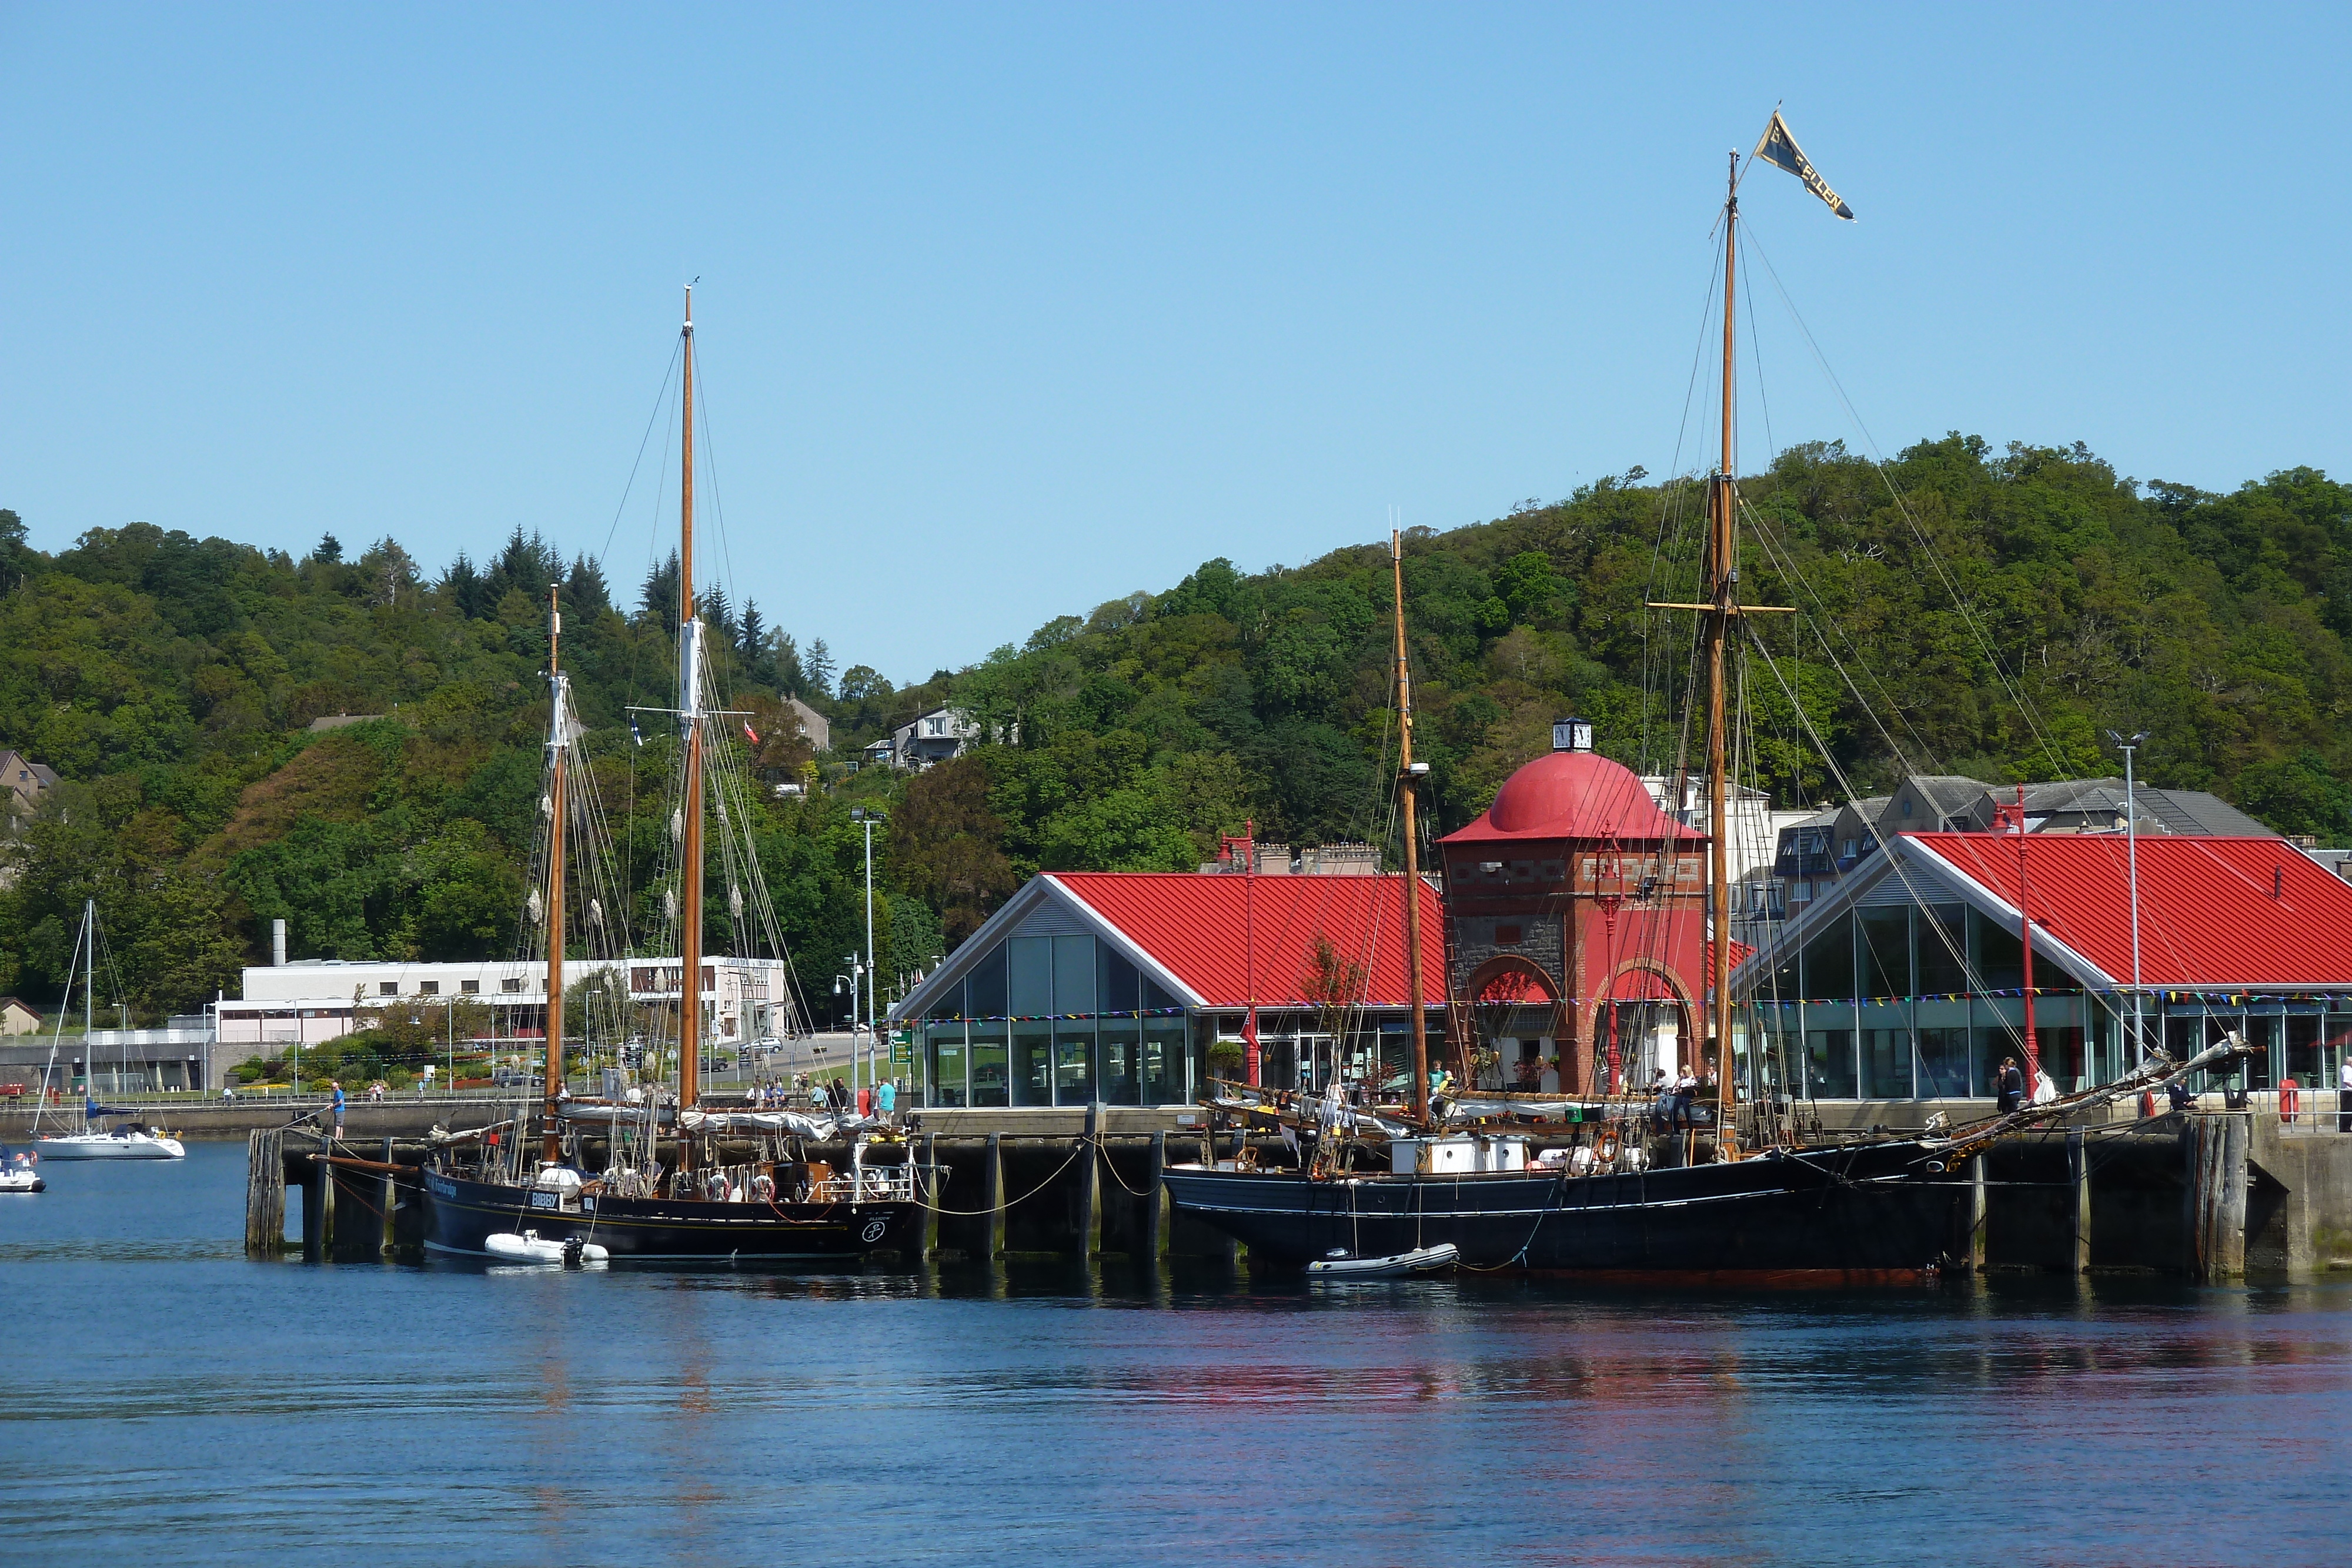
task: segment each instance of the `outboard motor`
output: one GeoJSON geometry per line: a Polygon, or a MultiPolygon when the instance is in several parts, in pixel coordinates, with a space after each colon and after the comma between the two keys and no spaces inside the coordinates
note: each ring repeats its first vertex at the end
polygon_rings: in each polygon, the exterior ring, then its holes
{"type": "Polygon", "coordinates": [[[583,1267],[584,1258],[584,1241],[575,1235],[566,1239],[562,1244],[562,1266],[568,1270],[578,1270],[583,1267]]]}

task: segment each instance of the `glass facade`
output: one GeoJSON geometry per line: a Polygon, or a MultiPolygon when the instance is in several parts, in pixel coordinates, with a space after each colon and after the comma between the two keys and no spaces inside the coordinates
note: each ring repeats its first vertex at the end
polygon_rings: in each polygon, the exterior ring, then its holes
{"type": "Polygon", "coordinates": [[[1005,938],[968,972],[963,982],[932,1005],[920,1025],[923,1074],[929,1104],[949,1108],[969,1107],[1182,1103],[1191,1094],[1186,1016],[1112,1018],[1101,1015],[1180,1008],[1180,1004],[1117,952],[1090,936],[1015,936],[1005,938]]]}
{"type": "MultiPolygon", "coordinates": [[[[1990,1095],[2002,1059],[2025,1060],[2023,998],[1988,993],[2021,990],[2023,952],[2018,936],[1961,904],[1858,908],[1822,928],[1759,988],[1748,1010],[1763,1046],[1748,1071],[1749,1092],[1832,1098],[1903,1099],[1990,1095]]],[[[2072,977],[2044,957],[2035,970],[2034,1026],[2040,1061],[2063,1093],[2109,1080],[2126,1069],[2126,1028],[2115,999],[2087,995],[2072,977]]],[[[2324,1053],[2317,1023],[2302,1032],[2282,1028],[2276,1060],[2316,1062],[2324,1053]]]]}

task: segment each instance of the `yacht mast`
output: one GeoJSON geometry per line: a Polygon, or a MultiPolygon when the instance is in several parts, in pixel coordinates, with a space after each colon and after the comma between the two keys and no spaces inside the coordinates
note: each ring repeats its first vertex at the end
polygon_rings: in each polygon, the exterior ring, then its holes
{"type": "Polygon", "coordinates": [[[1738,608],[1735,511],[1734,355],[1738,153],[1731,152],[1724,225],[1725,245],[1720,467],[1713,486],[1707,588],[1707,774],[1709,828],[1710,989],[1706,1032],[1712,1034],[1718,1089],[1716,1124],[1720,1158],[1735,1158],[1737,1089],[1731,1051],[1729,967],[1729,898],[1727,824],[1726,643],[1738,608]]]}
{"type": "Polygon", "coordinates": [[[688,285],[683,335],[683,364],[679,673],[679,713],[685,747],[680,858],[679,924],[681,953],[679,1033],[680,1111],[695,1105],[698,1092],[703,886],[702,728],[700,723],[701,627],[696,615],[693,582],[693,330],[691,318],[691,287],[688,285]]]}
{"type": "Polygon", "coordinates": [[[561,1158],[558,1101],[563,1079],[562,1035],[565,1011],[564,995],[566,801],[566,709],[564,682],[560,671],[561,617],[555,585],[550,584],[551,619],[550,654],[551,716],[550,853],[547,883],[547,955],[542,1159],[551,1166],[561,1158]]]}
{"type": "Polygon", "coordinates": [[[1423,986],[1416,816],[1412,752],[1412,718],[1402,603],[1401,531],[1392,529],[1391,543],[1398,700],[1400,717],[1400,800],[1404,873],[1402,884],[1412,1050],[1411,1104],[1414,1117],[1425,1122],[1429,1114],[1426,1024],[1423,986]]]}

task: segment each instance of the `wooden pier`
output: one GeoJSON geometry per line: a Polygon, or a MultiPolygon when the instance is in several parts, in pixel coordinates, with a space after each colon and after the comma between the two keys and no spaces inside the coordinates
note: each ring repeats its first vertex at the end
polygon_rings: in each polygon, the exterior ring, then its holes
{"type": "MultiPolygon", "coordinates": [[[[2352,1266],[2352,1134],[2284,1128],[2260,1110],[2218,1109],[2163,1116],[2144,1124],[2095,1123],[2010,1138],[1970,1163],[1969,1196],[1948,1256],[1965,1271],[2168,1274],[2214,1281],[2256,1273],[2302,1278],[2352,1266]]],[[[1006,1117],[1018,1131],[992,1130],[969,1113],[913,1134],[914,1157],[928,1169],[919,1254],[931,1261],[1183,1258],[1234,1263],[1245,1255],[1229,1237],[1171,1210],[1161,1173],[1177,1164],[1233,1155],[1238,1134],[1197,1128],[1118,1131],[1121,1123],[1097,1112],[1071,1115],[1069,1131],[1033,1131],[1036,1118],[1006,1117]]],[[[416,1137],[329,1138],[312,1123],[249,1133],[247,1254],[351,1261],[416,1256],[422,1245],[414,1186],[429,1145],[416,1137]],[[299,1242],[286,1241],[289,1189],[299,1196],[299,1242]]],[[[1283,1157],[1280,1139],[1253,1136],[1247,1142],[1271,1160],[1283,1157]]],[[[846,1145],[814,1145],[812,1156],[846,1164],[846,1145]]],[[[593,1166],[602,1141],[592,1137],[585,1154],[593,1166]]]]}

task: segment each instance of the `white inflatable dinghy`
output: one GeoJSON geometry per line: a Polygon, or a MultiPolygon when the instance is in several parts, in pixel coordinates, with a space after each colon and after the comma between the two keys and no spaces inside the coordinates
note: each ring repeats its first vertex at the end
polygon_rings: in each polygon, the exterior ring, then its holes
{"type": "Polygon", "coordinates": [[[488,1237],[484,1247],[489,1255],[503,1261],[530,1263],[575,1268],[606,1263],[610,1254],[604,1247],[574,1239],[562,1241],[541,1239],[535,1229],[519,1233],[493,1233],[488,1237]]]}
{"type": "Polygon", "coordinates": [[[1379,1279],[1402,1277],[1451,1267],[1458,1260],[1458,1249],[1454,1243],[1443,1243],[1394,1255],[1376,1258],[1357,1258],[1341,1253],[1308,1262],[1306,1272],[1312,1278],[1351,1279],[1379,1279]]]}

